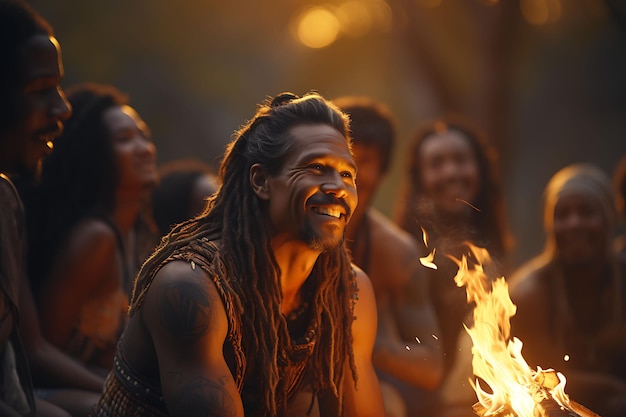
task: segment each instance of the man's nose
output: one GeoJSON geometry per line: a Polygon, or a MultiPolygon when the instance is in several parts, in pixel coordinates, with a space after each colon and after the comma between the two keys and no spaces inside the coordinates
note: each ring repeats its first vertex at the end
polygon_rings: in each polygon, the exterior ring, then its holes
{"type": "Polygon", "coordinates": [[[346,196],[347,192],[346,184],[345,184],[341,176],[338,172],[330,173],[321,186],[321,188],[324,193],[333,195],[338,198],[342,198],[346,196]]]}
{"type": "Polygon", "coordinates": [[[50,109],[50,113],[52,117],[58,120],[64,120],[68,119],[71,115],[72,109],[71,105],[67,99],[63,90],[59,87],[56,94],[53,97],[50,109]]]}

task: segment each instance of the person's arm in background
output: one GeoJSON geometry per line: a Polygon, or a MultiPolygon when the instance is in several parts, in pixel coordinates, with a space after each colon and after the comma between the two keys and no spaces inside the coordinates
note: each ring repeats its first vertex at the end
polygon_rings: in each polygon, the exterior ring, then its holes
{"type": "Polygon", "coordinates": [[[19,327],[35,385],[43,387],[74,388],[97,392],[101,392],[104,382],[103,378],[89,370],[79,362],[56,348],[43,337],[36,308],[31,290],[25,278],[21,281],[20,298],[20,322],[19,327]]]}
{"type": "Polygon", "coordinates": [[[439,386],[443,377],[443,364],[442,355],[435,337],[440,334],[436,317],[430,300],[427,270],[420,264],[417,248],[411,245],[397,262],[389,262],[389,273],[409,274],[404,284],[388,297],[377,300],[379,312],[379,328],[373,357],[375,367],[405,382],[422,389],[433,390],[439,386]]]}

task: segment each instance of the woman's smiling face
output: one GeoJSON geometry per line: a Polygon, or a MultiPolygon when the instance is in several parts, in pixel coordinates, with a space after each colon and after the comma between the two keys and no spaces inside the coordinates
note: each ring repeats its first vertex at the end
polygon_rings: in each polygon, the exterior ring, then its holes
{"type": "Polygon", "coordinates": [[[431,199],[436,209],[441,212],[454,215],[467,208],[467,203],[472,203],[479,193],[480,176],[478,163],[470,144],[463,134],[455,130],[448,130],[441,133],[434,133],[424,140],[419,149],[419,159],[421,168],[422,187],[427,197],[431,199]]]}

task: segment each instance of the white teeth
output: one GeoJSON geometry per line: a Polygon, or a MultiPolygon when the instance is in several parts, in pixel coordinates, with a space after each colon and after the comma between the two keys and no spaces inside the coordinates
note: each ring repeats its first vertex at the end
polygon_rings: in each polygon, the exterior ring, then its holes
{"type": "Polygon", "coordinates": [[[340,218],[341,214],[341,211],[336,209],[329,208],[323,207],[317,207],[313,210],[320,214],[328,215],[336,218],[340,218]]]}

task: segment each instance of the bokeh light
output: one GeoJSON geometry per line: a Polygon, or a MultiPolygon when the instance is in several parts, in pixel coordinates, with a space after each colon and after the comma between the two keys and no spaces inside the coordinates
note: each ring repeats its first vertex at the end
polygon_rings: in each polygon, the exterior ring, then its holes
{"type": "Polygon", "coordinates": [[[530,24],[537,25],[543,25],[549,22],[556,22],[560,20],[561,14],[561,5],[560,0],[520,0],[520,9],[524,17],[530,24]]]}
{"type": "Polygon", "coordinates": [[[339,20],[335,14],[325,7],[318,6],[308,9],[298,16],[297,21],[297,35],[299,40],[305,45],[311,48],[323,48],[333,43],[338,37],[340,33],[340,24],[339,20]]]}
{"type": "Polygon", "coordinates": [[[370,9],[364,2],[356,0],[350,0],[339,5],[337,9],[337,14],[340,24],[341,31],[347,35],[353,37],[363,36],[371,30],[373,22],[373,17],[370,9]]]}

